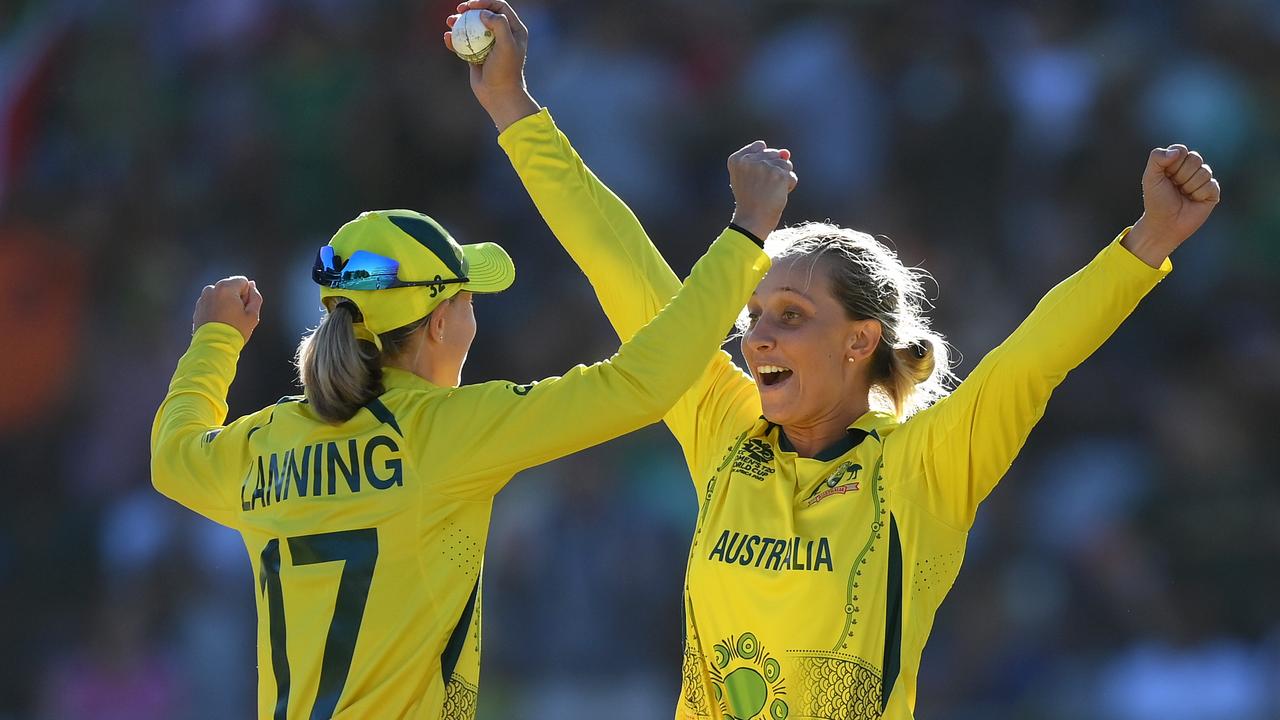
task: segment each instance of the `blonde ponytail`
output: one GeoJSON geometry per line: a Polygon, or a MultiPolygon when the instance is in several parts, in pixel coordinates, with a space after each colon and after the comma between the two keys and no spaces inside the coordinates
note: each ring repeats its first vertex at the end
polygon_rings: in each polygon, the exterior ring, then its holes
{"type": "Polygon", "coordinates": [[[356,412],[385,391],[382,381],[384,361],[401,355],[416,331],[426,323],[430,314],[410,324],[379,335],[382,351],[372,341],[356,338],[355,325],[364,319],[354,302],[341,297],[332,304],[319,325],[302,338],[295,354],[295,362],[307,401],[322,420],[336,424],[349,420],[356,412]]]}
{"type": "Polygon", "coordinates": [[[308,403],[319,417],[330,423],[342,423],[354,416],[359,409],[383,392],[380,354],[374,344],[356,339],[354,328],[360,317],[358,308],[351,301],[339,300],[325,316],[319,325],[302,339],[298,347],[295,361],[308,403]]]}
{"type": "Polygon", "coordinates": [[[872,391],[878,391],[897,417],[904,419],[947,394],[949,390],[948,382],[950,378],[948,349],[945,342],[938,334],[927,332],[902,347],[889,348],[882,342],[881,349],[887,357],[887,366],[875,381],[872,391]]]}

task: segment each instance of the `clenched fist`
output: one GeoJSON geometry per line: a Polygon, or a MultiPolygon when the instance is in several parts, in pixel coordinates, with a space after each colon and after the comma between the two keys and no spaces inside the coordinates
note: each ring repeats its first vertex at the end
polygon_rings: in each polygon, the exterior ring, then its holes
{"type": "Polygon", "coordinates": [[[1142,179],[1144,212],[1122,244],[1149,265],[1157,267],[1204,223],[1220,200],[1221,188],[1210,167],[1198,152],[1188,150],[1185,145],[1177,144],[1152,150],[1142,179]]]}
{"type": "Polygon", "coordinates": [[[732,154],[728,160],[730,183],[735,199],[736,206],[732,222],[756,235],[763,240],[777,227],[791,191],[795,188],[798,181],[788,150],[768,148],[764,141],[756,141],[732,154]]]}
{"type": "Polygon", "coordinates": [[[208,322],[220,322],[230,325],[240,331],[247,342],[259,322],[263,299],[256,287],[256,282],[243,276],[235,276],[219,280],[216,284],[205,286],[196,304],[193,316],[193,331],[208,322]]]}

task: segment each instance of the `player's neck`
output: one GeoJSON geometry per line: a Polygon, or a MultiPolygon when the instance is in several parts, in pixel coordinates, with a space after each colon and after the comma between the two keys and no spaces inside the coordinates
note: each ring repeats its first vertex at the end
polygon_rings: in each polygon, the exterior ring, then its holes
{"type": "Polygon", "coordinates": [[[414,371],[429,382],[441,387],[459,387],[461,368],[457,363],[428,363],[414,371]]]}
{"type": "Polygon", "coordinates": [[[800,457],[813,458],[845,436],[850,425],[869,410],[869,406],[864,404],[857,407],[841,408],[827,416],[803,422],[782,425],[787,439],[800,457]]]}
{"type": "Polygon", "coordinates": [[[461,365],[456,361],[440,357],[423,343],[393,358],[386,361],[387,366],[394,367],[414,374],[439,387],[457,387],[460,383],[461,365]]]}

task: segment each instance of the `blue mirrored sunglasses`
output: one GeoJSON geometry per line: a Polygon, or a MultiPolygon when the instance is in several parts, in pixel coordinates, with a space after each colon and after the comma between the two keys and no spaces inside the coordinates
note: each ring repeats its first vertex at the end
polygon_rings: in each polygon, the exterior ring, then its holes
{"type": "Polygon", "coordinates": [[[417,281],[405,281],[398,278],[398,261],[364,250],[358,250],[344,261],[335,254],[332,246],[326,245],[319,248],[312,273],[313,281],[320,285],[335,289],[358,290],[375,290],[416,286],[428,286],[433,288],[433,296],[439,292],[444,284],[469,282],[469,277],[447,278],[437,275],[433,280],[417,281]]]}

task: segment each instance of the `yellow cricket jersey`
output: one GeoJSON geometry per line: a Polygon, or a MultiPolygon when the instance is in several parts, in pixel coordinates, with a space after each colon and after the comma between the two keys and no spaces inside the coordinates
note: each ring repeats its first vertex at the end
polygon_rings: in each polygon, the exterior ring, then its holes
{"type": "MultiPolygon", "coordinates": [[[[871,411],[853,423],[845,440],[814,458],[798,457],[779,428],[763,419],[755,384],[722,351],[664,419],[684,449],[700,505],[686,575],[683,683],[676,718],[801,719],[912,718],[920,657],[938,606],[956,578],[976,508],[1007,470],[1058,383],[1101,344],[1172,266],[1152,269],[1121,246],[1118,238],[1085,267],[1052,290],[1009,338],[987,356],[950,396],[900,424],[892,416],[871,411]]],[[[631,336],[679,287],[675,277],[628,208],[590,173],[544,110],[511,126],[498,138],[549,225],[592,282],[603,307],[621,338],[631,336]]]]}
{"type": "Polygon", "coordinates": [[[227,412],[226,396],[244,339],[226,324],[208,323],[197,330],[157,414],[152,432],[152,479],[159,492],[242,534],[254,570],[258,620],[259,718],[473,718],[479,677],[481,567],[494,494],[517,472],[656,422],[700,374],[770,262],[760,248],[743,234],[727,229],[696,265],[684,290],[609,360],[528,385],[497,381],[455,388],[436,386],[407,371],[385,370],[385,393],[341,426],[319,422],[303,398],[290,398],[221,427],[227,412]]]}

